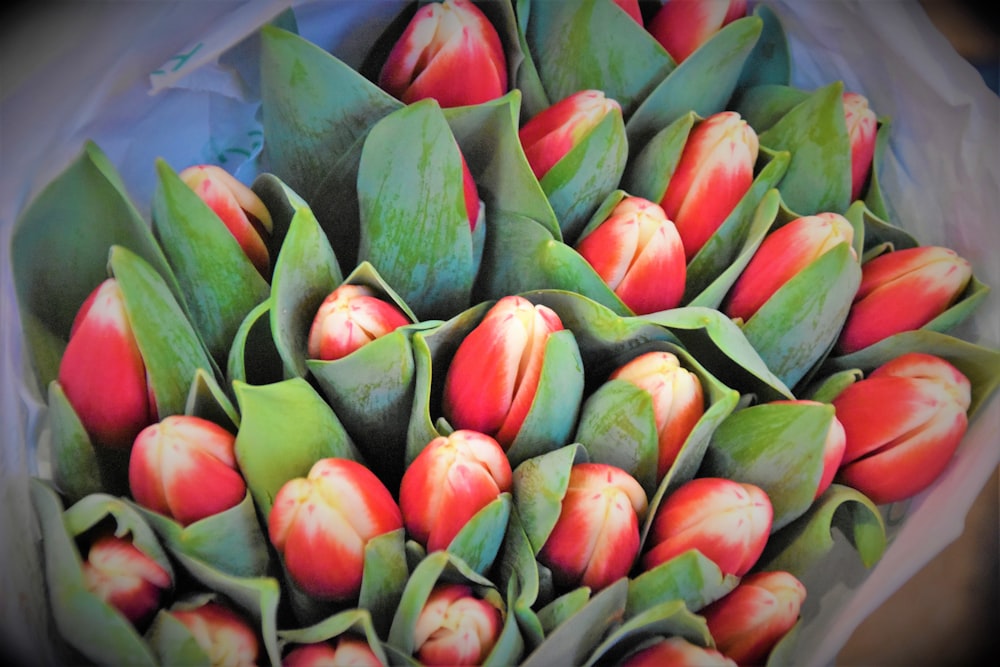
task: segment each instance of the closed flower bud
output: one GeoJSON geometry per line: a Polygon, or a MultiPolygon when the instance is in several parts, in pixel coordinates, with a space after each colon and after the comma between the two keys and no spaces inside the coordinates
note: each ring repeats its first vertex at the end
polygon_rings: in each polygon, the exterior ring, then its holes
{"type": "Polygon", "coordinates": [[[667,666],[676,667],[736,667],[736,663],[715,649],[698,646],[678,636],[674,636],[659,640],[652,644],[630,655],[621,663],[619,667],[663,667],[667,666]]]}
{"type": "Polygon", "coordinates": [[[68,400],[79,417],[84,428],[95,444],[128,450],[138,433],[155,419],[156,411],[153,397],[147,382],[146,368],[129,321],[120,287],[114,278],[103,281],[89,296],[78,311],[72,326],[69,341],[60,363],[58,378],[68,400]]]}
{"type": "Polygon", "coordinates": [[[401,482],[399,502],[406,528],[411,537],[431,551],[446,549],[456,535],[476,513],[512,487],[512,473],[510,464],[503,449],[492,437],[474,431],[458,430],[449,435],[436,438],[429,443],[406,469],[401,482]]]}
{"type": "Polygon", "coordinates": [[[695,478],[681,486],[664,499],[658,509],[650,530],[648,543],[650,547],[643,558],[643,569],[649,570],[691,549],[697,549],[702,555],[716,563],[724,575],[742,576],[751,569],[762,553],[770,532],[774,510],[766,493],[757,486],[722,478],[695,478]]]}
{"type": "Polygon", "coordinates": [[[633,565],[639,549],[639,521],[646,513],[648,502],[644,491],[636,479],[615,466],[597,463],[581,463],[571,466],[568,486],[557,522],[538,554],[538,560],[551,570],[555,584],[565,587],[587,586],[596,591],[604,588],[628,574],[633,565]]]}
{"type": "Polygon", "coordinates": [[[663,351],[653,351],[638,356],[614,371],[609,379],[625,380],[648,392],[651,396],[658,437],[657,481],[663,478],[675,460],[683,444],[704,412],[703,390],[699,379],[694,373],[682,367],[676,355],[663,351]]]}
{"type": "Polygon", "coordinates": [[[727,24],[747,14],[747,0],[667,0],[653,17],[647,27],[649,31],[671,56],[676,62],[680,63],[727,24]]]}
{"type": "Polygon", "coordinates": [[[538,113],[524,124],[519,131],[519,139],[529,164],[537,179],[541,180],[549,170],[575,147],[583,142],[609,113],[621,114],[621,105],[616,101],[606,97],[601,90],[582,90],[568,96],[538,113]]]}
{"type": "Polygon", "coordinates": [[[392,496],[380,480],[364,465],[347,459],[325,458],[314,463],[306,478],[296,478],[285,483],[278,492],[268,518],[269,537],[276,550],[283,555],[285,567],[298,586],[308,594],[320,599],[347,600],[355,598],[360,591],[364,564],[364,548],[371,539],[403,527],[401,512],[392,496]]]}
{"type": "Polygon", "coordinates": [[[748,320],[786,283],[824,254],[843,243],[850,245],[853,239],[853,229],[845,217],[835,213],[826,212],[815,215],[801,217],[786,224],[767,235],[723,301],[722,310],[728,317],[748,320]]]}
{"type": "Polygon", "coordinates": [[[482,322],[469,333],[459,346],[450,364],[445,380],[442,408],[445,416],[454,428],[473,430],[493,436],[507,450],[519,431],[537,391],[548,337],[563,327],[558,315],[548,307],[533,304],[521,296],[508,296],[500,299],[488,312],[482,322]]]}
{"type": "Polygon", "coordinates": [[[414,630],[415,656],[422,665],[453,666],[482,664],[489,655],[497,641],[503,626],[503,616],[501,610],[485,600],[478,598],[471,587],[463,584],[439,583],[433,589],[418,616],[414,630]]]}
{"type": "Polygon", "coordinates": [[[350,635],[343,635],[336,639],[325,642],[299,645],[288,652],[282,660],[282,667],[334,667],[341,665],[348,667],[382,667],[382,663],[366,641],[350,635]]]}
{"type": "Polygon", "coordinates": [[[850,144],[851,164],[851,197],[852,201],[860,198],[872,167],[877,133],[877,117],[864,96],[853,92],[844,92],[842,96],[846,125],[850,144]]]}
{"type": "Polygon", "coordinates": [[[246,496],[246,484],[238,469],[235,454],[235,436],[212,422],[195,416],[173,415],[144,429],[136,438],[129,460],[129,485],[132,496],[139,505],[169,517],[185,526],[238,505],[246,496]]]}
{"type": "Polygon", "coordinates": [[[802,583],[792,575],[783,571],[772,571],[752,574],[743,579],[738,586],[724,597],[706,607],[700,612],[705,618],[718,650],[740,665],[763,665],[773,647],[795,624],[806,596],[806,590],[802,583]]]}
{"type": "Polygon", "coordinates": [[[867,376],[844,389],[833,401],[837,416],[845,429],[846,447],[838,480],[859,490],[878,504],[894,502],[913,496],[929,486],[944,470],[967,429],[967,413],[971,399],[971,383],[958,369],[942,358],[922,353],[907,353],[882,365],[867,376]]]}
{"type": "Polygon", "coordinates": [[[724,111],[712,115],[696,124],[688,137],[677,165],[660,203],[669,219],[676,225],[684,246],[687,260],[691,260],[723,223],[752,185],[759,146],[757,134],[737,112],[724,111]]]}
{"type": "Polygon", "coordinates": [[[193,609],[173,610],[169,613],[189,630],[200,647],[208,656],[211,667],[255,667],[258,663],[260,644],[257,634],[244,617],[228,608],[216,602],[209,602],[193,609]]]}
{"type": "Polygon", "coordinates": [[[129,538],[106,534],[96,539],[91,545],[82,566],[84,581],[86,588],[120,611],[134,626],[142,627],[159,608],[163,592],[172,586],[171,574],[152,558],[137,548],[129,538]]]}
{"type": "Polygon", "coordinates": [[[361,285],[342,284],[331,292],[323,301],[315,316],[309,332],[308,351],[310,358],[328,361],[342,358],[370,342],[410,323],[408,318],[396,305],[381,298],[371,288],[361,285]]]}
{"type": "Polygon", "coordinates": [[[267,275],[271,264],[266,242],[274,228],[269,212],[262,201],[251,189],[220,167],[213,165],[196,165],[185,168],[178,175],[212,210],[223,222],[260,274],[267,275]]]}
{"type": "Polygon", "coordinates": [[[862,279],[838,341],[838,351],[847,354],[865,348],[897,333],[919,329],[953,305],[968,285],[972,276],[971,264],[948,247],[923,246],[884,253],[862,264],[862,279]]]}
{"type": "Polygon", "coordinates": [[[446,0],[424,4],[415,14],[397,43],[393,47],[381,71],[378,82],[380,87],[407,104],[426,98],[433,98],[444,108],[477,104],[501,97],[508,89],[506,58],[498,33],[484,14],[470,0],[446,0]]]}
{"type": "Polygon", "coordinates": [[[660,206],[640,197],[629,196],[623,199],[605,220],[577,243],[576,249],[624,303],[635,313],[641,315],[677,307],[685,291],[686,267],[683,244],[674,224],[668,219],[660,206]]]}

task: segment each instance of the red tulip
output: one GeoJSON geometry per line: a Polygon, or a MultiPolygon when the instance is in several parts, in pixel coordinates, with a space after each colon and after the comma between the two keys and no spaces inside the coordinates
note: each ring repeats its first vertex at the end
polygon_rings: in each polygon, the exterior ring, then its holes
{"type": "Polygon", "coordinates": [[[643,20],[638,0],[614,0],[615,4],[619,6],[624,11],[637,23],[641,26],[643,24],[643,20]]]}
{"type": "Polygon", "coordinates": [[[257,634],[244,617],[228,608],[216,602],[209,602],[193,609],[173,610],[169,613],[189,630],[197,643],[208,656],[211,667],[252,667],[257,665],[260,644],[257,634]]]}
{"type": "Polygon", "coordinates": [[[173,415],[144,429],[136,439],[129,458],[129,485],[132,496],[139,505],[174,519],[185,526],[238,505],[246,496],[246,484],[239,471],[235,455],[235,436],[223,428],[207,420],[193,416],[173,415]]]}
{"type": "Polygon", "coordinates": [[[459,430],[449,435],[436,438],[429,443],[406,469],[401,482],[399,501],[405,526],[411,537],[431,551],[446,549],[456,535],[476,513],[512,487],[512,470],[504,451],[493,437],[473,431],[459,430]]]}
{"type": "Polygon", "coordinates": [[[747,14],[747,0],[667,0],[653,17],[647,27],[649,31],[678,64],[683,61],[724,26],[747,14]]]}
{"type": "Polygon", "coordinates": [[[394,304],[379,297],[373,289],[362,285],[341,284],[324,299],[317,312],[310,329],[308,341],[308,353],[312,359],[335,360],[344,357],[370,342],[410,323],[406,315],[394,304]]]}
{"type": "Polygon", "coordinates": [[[607,219],[577,243],[576,249],[624,303],[635,313],[640,315],[673,308],[679,305],[685,289],[686,267],[683,244],[674,224],[668,219],[660,206],[641,197],[627,196],[615,207],[607,219]]]}
{"type": "Polygon", "coordinates": [[[759,148],[758,135],[737,112],[723,111],[712,115],[696,124],[685,143],[681,156],[660,203],[669,219],[676,225],[684,246],[687,260],[691,260],[722,224],[750,188],[754,178],[754,170],[759,148]]]}
{"type": "Polygon", "coordinates": [[[266,275],[270,266],[270,259],[266,241],[273,229],[272,219],[265,205],[253,191],[222,168],[214,165],[194,165],[182,170],[179,176],[219,217],[239,244],[243,251],[261,274],[266,275]]]}
{"type": "Polygon", "coordinates": [[[766,493],[757,486],[722,478],[694,478],[667,496],[658,509],[649,534],[650,549],[643,558],[643,569],[649,570],[691,549],[697,549],[702,555],[716,563],[723,574],[742,576],[751,569],[762,553],[769,536],[774,510],[766,493]]]}
{"type": "Polygon", "coordinates": [[[843,243],[851,244],[853,237],[853,229],[845,217],[835,213],[826,212],[815,215],[801,217],[786,224],[767,235],[758,249],[723,301],[722,309],[728,317],[748,320],[786,283],[828,251],[843,243]]]}
{"type": "Polygon", "coordinates": [[[958,369],[944,359],[924,353],[907,353],[880,366],[863,379],[849,386],[832,401],[837,415],[845,430],[846,448],[838,480],[863,492],[878,504],[893,502],[913,496],[931,484],[945,468],[967,429],[967,412],[971,399],[971,383],[958,369]]]}
{"type": "Polygon", "coordinates": [[[673,464],[682,446],[698,421],[704,413],[704,403],[703,390],[699,379],[694,373],[682,367],[676,355],[663,351],[653,351],[638,356],[614,371],[609,378],[627,381],[648,392],[652,400],[658,438],[657,480],[661,480],[673,464]]]}
{"type": "Polygon", "coordinates": [[[644,516],[648,506],[646,495],[638,481],[621,469],[611,465],[595,463],[580,463],[572,466],[568,486],[557,522],[538,555],[538,560],[552,570],[553,580],[562,587],[587,586],[596,591],[629,574],[639,549],[639,519],[644,516]]]}
{"type": "Polygon", "coordinates": [[[672,636],[658,641],[630,655],[619,665],[622,667],[736,667],[736,663],[715,649],[698,646],[678,636],[672,636]]]}
{"type": "Polygon", "coordinates": [[[151,390],[148,386],[145,365],[129,321],[120,287],[113,277],[101,283],[84,301],[73,322],[69,341],[59,367],[58,380],[89,436],[96,444],[128,450],[138,433],[155,419],[156,409],[151,390]]]}
{"type": "Polygon", "coordinates": [[[296,646],[282,659],[282,667],[334,667],[338,666],[351,667],[382,667],[382,663],[371,648],[368,643],[359,638],[348,635],[344,635],[335,640],[296,646]]]}
{"type": "Polygon", "coordinates": [[[418,10],[391,51],[381,71],[378,82],[384,90],[406,103],[433,97],[443,108],[477,104],[501,97],[508,89],[506,58],[498,33],[482,11],[468,0],[445,0],[426,4],[418,10]]]}
{"type": "Polygon", "coordinates": [[[468,334],[456,351],[446,375],[442,408],[445,416],[454,428],[472,430],[491,435],[507,450],[512,443],[527,415],[537,390],[545,352],[545,343],[551,333],[564,329],[558,315],[548,307],[534,304],[519,296],[506,296],[496,302],[479,325],[468,334]]]}
{"type": "Polygon", "coordinates": [[[851,149],[851,201],[860,198],[871,169],[874,155],[877,131],[877,119],[874,111],[870,109],[867,98],[855,92],[844,92],[842,96],[846,123],[851,149]]]}
{"type": "Polygon", "coordinates": [[[860,350],[895,334],[921,328],[956,302],[971,280],[972,270],[969,262],[950,249],[936,246],[924,246],[883,253],[862,265],[862,279],[838,342],[838,350],[845,354],[860,350]]]}
{"type": "Polygon", "coordinates": [[[117,609],[134,625],[142,627],[160,607],[160,602],[164,592],[172,586],[171,574],[152,558],[137,548],[129,538],[106,533],[92,543],[82,566],[85,585],[91,591],[117,609]]]}
{"type": "Polygon", "coordinates": [[[578,145],[611,113],[621,114],[621,105],[616,101],[606,97],[601,90],[582,90],[568,96],[538,113],[524,124],[519,131],[519,139],[529,164],[537,179],[541,180],[553,166],[578,145]]]}
{"type": "Polygon", "coordinates": [[[347,459],[324,458],[313,465],[306,478],[296,478],[285,483],[278,492],[268,518],[269,537],[278,552],[283,555],[287,571],[302,590],[319,599],[346,600],[355,598],[360,590],[364,564],[364,547],[371,539],[403,527],[402,516],[392,496],[380,480],[364,465],[347,459]]]}
{"type": "Polygon", "coordinates": [[[774,645],[790,630],[797,620],[806,595],[806,590],[802,583],[791,574],[781,571],[754,573],[743,579],[738,586],[724,597],[706,607],[700,612],[705,618],[718,650],[740,665],[756,665],[763,664],[774,645]]]}
{"type": "Polygon", "coordinates": [[[414,632],[415,656],[422,665],[481,665],[491,652],[503,628],[503,617],[500,610],[485,600],[476,597],[471,587],[463,584],[438,584],[433,589],[418,616],[414,632]]]}

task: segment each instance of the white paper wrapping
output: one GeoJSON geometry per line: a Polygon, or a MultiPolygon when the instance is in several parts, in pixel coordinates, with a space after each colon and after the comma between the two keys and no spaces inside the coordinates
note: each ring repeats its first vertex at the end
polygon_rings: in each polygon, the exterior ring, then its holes
{"type": "MultiPolygon", "coordinates": [[[[87,16],[84,31],[57,30],[61,40],[44,65],[3,100],[0,110],[4,174],[0,187],[0,399],[0,624],[3,645],[17,656],[31,656],[31,665],[52,663],[52,630],[46,613],[37,530],[28,498],[27,477],[45,473],[44,445],[39,456],[30,444],[46,438],[42,399],[25,385],[19,326],[9,259],[12,224],[25,205],[78,154],[86,139],[94,140],[118,167],[140,211],[146,213],[155,180],[153,161],[161,156],[177,170],[195,162],[220,162],[248,183],[254,174],[251,159],[260,149],[255,72],[239,65],[251,61],[256,28],[294,4],[302,36],[358,66],[371,40],[405,3],[401,1],[280,1],[83,4],[53,22],[87,16]]],[[[916,2],[781,1],[769,3],[778,11],[792,45],[793,83],[808,90],[842,79],[846,88],[865,94],[878,114],[892,117],[892,137],[882,182],[896,220],[925,244],[947,245],[972,261],[977,278],[994,287],[1000,286],[1000,266],[994,256],[1000,245],[1000,160],[1000,100],[933,26],[916,2]]],[[[811,590],[795,664],[828,665],[859,622],[960,533],[967,510],[1000,462],[1000,403],[996,396],[980,414],[944,476],[932,488],[912,500],[884,558],[869,575],[847,548],[834,565],[844,579],[821,595],[811,590]]],[[[961,337],[993,347],[1000,345],[1000,310],[994,290],[972,320],[957,332],[961,337]]]]}

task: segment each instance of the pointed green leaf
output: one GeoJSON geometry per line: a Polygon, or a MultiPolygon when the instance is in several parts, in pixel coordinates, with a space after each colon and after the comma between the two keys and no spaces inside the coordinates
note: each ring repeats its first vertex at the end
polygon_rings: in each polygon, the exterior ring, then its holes
{"type": "Polygon", "coordinates": [[[515,12],[517,20],[517,32],[519,48],[523,59],[512,73],[513,86],[524,95],[524,113],[527,118],[532,117],[552,104],[546,93],[533,58],[530,53],[526,38],[527,28],[529,22],[532,4],[531,0],[515,0],[516,5],[515,12]]]}
{"type": "Polygon", "coordinates": [[[575,443],[527,460],[516,467],[513,472],[513,498],[515,507],[535,555],[540,551],[555,525],[561,512],[563,498],[568,488],[570,472],[574,464],[587,461],[587,454],[582,445],[575,443]]]}
{"type": "Polygon", "coordinates": [[[155,653],[158,664],[166,665],[170,664],[198,666],[205,666],[210,665],[210,658],[207,652],[203,649],[190,629],[165,609],[161,609],[158,613],[146,634],[149,645],[155,653]]]}
{"type": "Polygon", "coordinates": [[[681,600],[672,600],[654,606],[627,620],[618,627],[613,629],[603,641],[591,653],[584,667],[591,667],[598,664],[607,664],[624,658],[631,648],[649,639],[670,636],[679,636],[699,646],[710,646],[713,642],[705,619],[689,611],[681,600]]]}
{"type": "Polygon", "coordinates": [[[199,369],[196,374],[191,386],[185,406],[184,414],[203,418],[212,421],[229,430],[234,432],[238,429],[240,418],[230,399],[223,391],[214,378],[203,369],[199,369]]]}
{"type": "Polygon", "coordinates": [[[282,380],[284,376],[283,363],[275,345],[271,330],[270,321],[271,299],[263,302],[249,312],[234,337],[227,364],[227,378],[231,381],[239,381],[255,385],[269,384],[282,380]]]}
{"type": "Polygon", "coordinates": [[[690,610],[697,611],[728,593],[739,583],[738,577],[723,574],[717,565],[696,549],[692,549],[641,573],[629,582],[626,616],[633,617],[656,606],[672,601],[680,601],[690,610]]]}
{"type": "Polygon", "coordinates": [[[737,94],[733,103],[733,109],[743,117],[758,134],[764,133],[799,104],[807,100],[810,95],[809,91],[786,84],[772,83],[753,86],[737,94]]]}
{"type": "Polygon", "coordinates": [[[396,609],[400,601],[403,590],[409,575],[405,547],[405,530],[400,529],[374,537],[364,546],[364,561],[358,605],[371,614],[371,624],[382,637],[387,635],[396,609]]]}
{"type": "Polygon", "coordinates": [[[501,589],[506,588],[510,593],[508,597],[508,613],[515,616],[529,646],[535,646],[542,641],[544,632],[540,621],[532,608],[538,598],[540,586],[539,577],[539,567],[522,525],[519,513],[515,511],[510,514],[504,539],[502,543],[497,566],[493,578],[501,589]]]}
{"type": "Polygon", "coordinates": [[[878,118],[878,127],[876,135],[876,142],[869,182],[864,197],[864,201],[874,214],[884,220],[894,219],[895,217],[884,195],[881,184],[881,172],[887,162],[887,154],[891,133],[891,118],[884,116],[878,118]]]}
{"type": "Polygon", "coordinates": [[[760,37],[745,62],[737,87],[737,93],[748,88],[762,85],[777,84],[781,85],[789,83],[791,76],[791,59],[788,40],[780,19],[769,5],[759,4],[753,8],[753,15],[761,19],[763,25],[760,37]]]}
{"type": "Polygon", "coordinates": [[[317,623],[305,628],[278,630],[278,638],[283,647],[324,642],[347,634],[364,637],[369,646],[381,664],[389,664],[387,656],[374,626],[369,610],[365,608],[354,608],[337,613],[317,623]]]}
{"type": "Polygon", "coordinates": [[[591,597],[592,590],[588,587],[581,586],[565,593],[550,602],[540,609],[538,613],[538,618],[546,635],[550,634],[562,624],[571,618],[585,606],[591,597]]]}
{"type": "Polygon", "coordinates": [[[622,188],[631,194],[658,203],[662,200],[671,176],[675,171],[688,137],[699,116],[691,110],[676,119],[651,136],[648,141],[641,144],[630,144],[636,147],[631,152],[627,168],[622,180],[622,188]]]}
{"type": "Polygon", "coordinates": [[[114,493],[126,493],[128,489],[127,482],[127,453],[116,456],[105,448],[95,448],[75,411],[65,395],[60,384],[54,380],[49,384],[48,399],[48,415],[51,431],[52,455],[52,478],[56,487],[70,502],[74,502],[89,494],[109,490],[114,493]]]}
{"type": "Polygon", "coordinates": [[[889,222],[876,214],[864,204],[855,203],[849,211],[853,210],[855,206],[859,206],[860,218],[864,227],[864,248],[866,253],[871,252],[877,248],[888,245],[895,250],[917,247],[919,243],[914,237],[905,230],[889,222]]]}
{"type": "Polygon", "coordinates": [[[497,556],[506,533],[507,524],[511,513],[511,495],[503,492],[498,498],[480,509],[459,532],[447,547],[447,551],[462,559],[476,572],[484,575],[491,568],[497,556]]]}
{"type": "Polygon", "coordinates": [[[846,388],[855,382],[861,379],[863,374],[858,370],[852,369],[833,373],[817,380],[813,381],[801,395],[805,399],[829,403],[846,388]]]}

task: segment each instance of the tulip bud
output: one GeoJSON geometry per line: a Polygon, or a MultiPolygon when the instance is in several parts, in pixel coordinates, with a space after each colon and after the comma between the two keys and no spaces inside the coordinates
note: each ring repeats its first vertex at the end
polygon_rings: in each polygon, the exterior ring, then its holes
{"type": "Polygon", "coordinates": [[[683,245],[675,226],[666,216],[661,207],[643,198],[630,196],[623,199],[613,210],[607,219],[577,243],[576,249],[622,301],[635,313],[640,315],[669,309],[678,306],[685,290],[686,268],[683,245]]]}
{"type": "Polygon", "coordinates": [[[86,588],[117,609],[136,627],[143,626],[159,608],[163,592],[172,586],[171,574],[152,558],[137,548],[129,538],[106,534],[92,542],[82,567],[86,588]]]}
{"type": "Polygon", "coordinates": [[[296,478],[285,483],[278,492],[268,518],[269,537],[278,552],[283,555],[287,571],[300,588],[309,594],[320,599],[343,600],[356,598],[360,590],[364,564],[364,550],[367,543],[377,536],[400,529],[403,525],[401,513],[392,496],[379,479],[364,465],[347,459],[323,458],[313,465],[306,478],[296,478]]]}
{"type": "Polygon", "coordinates": [[[668,665],[672,667],[736,667],[736,663],[715,649],[698,646],[678,636],[672,636],[658,641],[630,655],[621,663],[619,667],[663,667],[668,665]]]}
{"type": "Polygon", "coordinates": [[[643,19],[638,0],[614,0],[615,4],[619,6],[624,11],[638,24],[641,26],[643,25],[643,19]]]}
{"type": "Polygon", "coordinates": [[[661,480],[673,464],[683,444],[704,412],[703,390],[699,379],[695,374],[682,367],[676,355],[663,351],[653,351],[638,356],[614,371],[609,378],[627,381],[648,392],[652,398],[658,441],[657,480],[661,480]]]}
{"type": "Polygon", "coordinates": [[[366,641],[349,635],[344,635],[335,640],[296,646],[282,659],[282,667],[333,667],[339,665],[358,667],[382,667],[382,663],[366,641]]]}
{"type": "Polygon", "coordinates": [[[223,222],[260,274],[266,275],[271,265],[266,242],[273,230],[273,223],[269,212],[263,202],[253,191],[222,168],[214,165],[193,165],[181,171],[178,177],[195,192],[223,222]]]}
{"type": "Polygon", "coordinates": [[[766,493],[755,485],[737,482],[726,478],[696,478],[679,487],[664,500],[658,509],[650,530],[649,541],[652,547],[643,558],[643,569],[649,570],[691,549],[697,549],[702,555],[716,563],[724,575],[742,576],[751,569],[762,553],[769,536],[774,510],[766,493]]]}
{"type": "Polygon", "coordinates": [[[460,344],[452,360],[445,379],[442,408],[445,416],[454,428],[473,430],[493,436],[506,450],[516,437],[535,397],[544,359],[546,341],[551,333],[564,329],[558,315],[547,306],[533,304],[521,296],[506,296],[497,301],[477,327],[472,330],[460,344]]]}
{"type": "Polygon", "coordinates": [[[615,466],[597,463],[582,463],[571,466],[568,486],[557,522],[538,554],[538,560],[552,570],[553,581],[563,587],[587,586],[597,592],[629,573],[639,550],[639,519],[645,515],[648,503],[644,490],[633,477],[615,466]]]}
{"type": "Polygon", "coordinates": [[[209,657],[209,664],[213,667],[250,667],[256,665],[260,648],[260,643],[256,632],[243,617],[230,609],[216,602],[208,602],[194,609],[174,610],[169,613],[189,630],[200,647],[209,657]]]}
{"type": "Polygon", "coordinates": [[[863,379],[847,387],[832,402],[845,431],[846,447],[838,479],[862,492],[878,504],[894,502],[913,496],[931,484],[945,468],[967,429],[967,412],[971,399],[971,383],[958,369],[944,359],[924,353],[907,353],[880,366],[863,379]]]}
{"type": "Polygon", "coordinates": [[[726,25],[747,14],[747,0],[667,0],[650,21],[647,29],[677,63],[681,62],[726,25]]]}
{"type": "Polygon", "coordinates": [[[871,169],[874,155],[877,132],[877,119],[874,111],[870,109],[867,98],[855,92],[844,92],[842,96],[846,125],[850,142],[851,164],[852,201],[860,198],[871,169]]]}
{"type": "Polygon", "coordinates": [[[582,90],[568,96],[538,113],[524,124],[519,131],[519,139],[529,164],[537,179],[541,180],[553,166],[578,145],[611,113],[621,113],[621,106],[617,101],[606,97],[601,90],[582,90]]]}
{"type": "Polygon", "coordinates": [[[444,108],[477,104],[501,97],[508,89],[506,60],[502,44],[496,30],[481,10],[468,0],[446,0],[426,4],[418,10],[391,51],[381,71],[378,82],[384,90],[407,104],[426,98],[434,98],[444,108]]]}
{"type": "Polygon", "coordinates": [[[342,358],[374,340],[410,323],[406,315],[395,305],[379,297],[373,289],[363,285],[342,284],[331,292],[320,305],[310,329],[308,341],[308,351],[310,358],[328,361],[342,358]]]}
{"type": "Polygon", "coordinates": [[[60,364],[58,378],[67,398],[79,417],[85,430],[94,442],[109,447],[128,449],[139,432],[155,418],[156,410],[151,390],[148,386],[146,368],[128,318],[121,289],[117,281],[112,278],[104,281],[90,293],[78,312],[72,325],[69,341],[60,364]]]}
{"type": "Polygon", "coordinates": [[[815,215],[801,217],[786,224],[767,235],[723,301],[722,310],[728,317],[749,320],[782,286],[828,251],[843,243],[850,245],[853,239],[853,229],[845,217],[835,213],[826,212],[815,215]]]}
{"type": "Polygon", "coordinates": [[[759,146],[757,134],[737,112],[723,111],[712,115],[695,125],[682,149],[681,156],[660,203],[669,219],[676,225],[684,246],[687,260],[691,260],[723,223],[752,185],[759,146]]]}
{"type": "Polygon", "coordinates": [[[740,665],[753,665],[764,664],[772,648],[795,624],[806,596],[806,590],[802,583],[791,574],[781,571],[754,573],[743,579],[738,586],[725,596],[704,608],[701,613],[705,618],[718,650],[740,665]]]}
{"type": "Polygon", "coordinates": [[[841,353],[848,354],[872,345],[894,334],[919,329],[953,305],[968,285],[972,276],[971,264],[952,250],[944,247],[924,246],[883,253],[862,265],[862,279],[836,347],[841,353]]]}
{"type": "Polygon", "coordinates": [[[429,443],[406,469],[401,482],[399,502],[405,526],[410,535],[430,551],[446,549],[456,535],[475,514],[512,487],[512,473],[510,464],[503,449],[492,437],[474,431],[458,430],[449,435],[436,438],[429,443]]]}
{"type": "Polygon", "coordinates": [[[422,665],[481,665],[489,655],[497,641],[503,626],[502,611],[485,600],[476,597],[471,587],[463,584],[446,584],[438,583],[431,592],[417,619],[414,631],[415,656],[422,665]]]}
{"type": "Polygon", "coordinates": [[[185,526],[238,505],[246,497],[246,484],[239,471],[235,455],[235,436],[213,422],[194,416],[172,415],[144,429],[136,438],[129,460],[129,485],[132,496],[139,505],[174,519],[185,526]]]}

